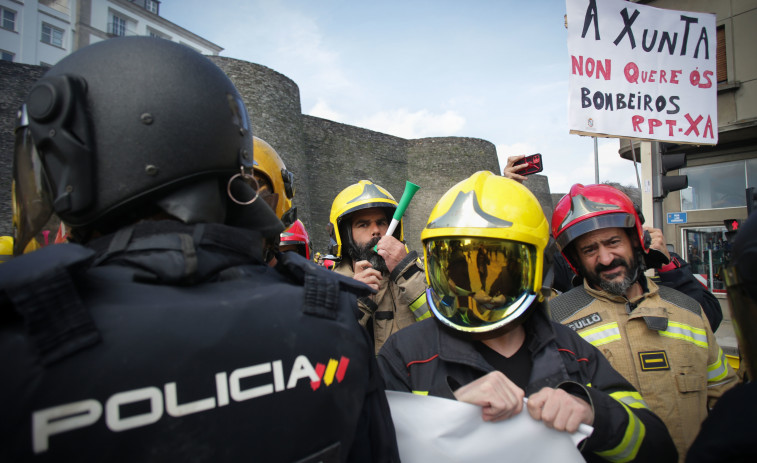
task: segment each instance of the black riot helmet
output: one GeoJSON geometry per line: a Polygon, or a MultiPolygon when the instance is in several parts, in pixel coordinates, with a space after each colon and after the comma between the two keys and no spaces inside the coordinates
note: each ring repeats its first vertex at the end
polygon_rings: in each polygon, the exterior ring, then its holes
{"type": "Polygon", "coordinates": [[[237,204],[254,202],[256,186],[230,179],[250,179],[253,165],[253,139],[246,109],[239,93],[225,73],[204,56],[187,47],[167,40],[143,37],[112,38],[86,47],[70,55],[51,68],[31,89],[18,115],[14,164],[14,220],[18,246],[21,250],[53,213],[73,228],[109,231],[124,225],[124,221],[155,207],[185,222],[227,222],[226,195],[244,198],[237,204]]]}

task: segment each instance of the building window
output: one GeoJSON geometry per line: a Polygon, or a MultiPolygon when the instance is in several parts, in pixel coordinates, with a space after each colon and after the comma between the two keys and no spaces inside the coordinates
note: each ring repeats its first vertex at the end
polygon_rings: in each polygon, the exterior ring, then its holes
{"type": "Polygon", "coordinates": [[[42,23],[41,41],[45,43],[62,48],[63,48],[63,39],[64,31],[61,29],[46,23],[42,23]]]}
{"type": "Polygon", "coordinates": [[[120,17],[113,13],[109,33],[118,36],[126,36],[126,20],[120,17]]]}
{"type": "Polygon", "coordinates": [[[145,0],[145,8],[149,11],[155,14],[159,14],[159,2],[155,0],[145,0]]]}
{"type": "Polygon", "coordinates": [[[15,31],[16,12],[0,6],[0,27],[7,30],[15,31]]]}
{"type": "Polygon", "coordinates": [[[14,54],[5,50],[0,50],[1,60],[4,61],[8,61],[13,62],[14,60],[14,54]]]}
{"type": "Polygon", "coordinates": [[[704,166],[700,166],[680,169],[680,174],[688,176],[688,188],[681,191],[681,211],[709,209],[719,209],[746,206],[746,199],[745,190],[747,186],[757,185],[757,159],[751,159],[746,161],[736,161],[704,166]]]}
{"type": "Polygon", "coordinates": [[[717,83],[728,82],[727,69],[727,62],[725,32],[725,26],[722,25],[717,27],[716,32],[717,39],[716,54],[717,83]]]}
{"type": "Polygon", "coordinates": [[[747,182],[747,187],[753,187],[757,189],[757,158],[746,160],[747,182]]]}

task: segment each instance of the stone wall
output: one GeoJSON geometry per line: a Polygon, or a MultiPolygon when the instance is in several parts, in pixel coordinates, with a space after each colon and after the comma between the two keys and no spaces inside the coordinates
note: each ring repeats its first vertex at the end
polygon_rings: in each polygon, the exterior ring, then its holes
{"type": "MultiPolygon", "coordinates": [[[[310,235],[316,251],[327,252],[328,240],[326,228],[333,199],[344,188],[362,179],[371,180],[387,189],[399,200],[408,180],[422,187],[409,206],[405,218],[405,237],[410,248],[421,251],[420,234],[436,201],[447,189],[479,170],[499,171],[496,149],[493,144],[481,139],[457,137],[429,138],[410,140],[302,114],[298,87],[291,79],[265,66],[225,57],[208,57],[227,74],[238,88],[249,110],[253,133],[273,146],[295,176],[296,193],[294,203],[310,235]]],[[[16,110],[33,83],[45,70],[40,67],[1,61],[0,66],[0,180],[0,235],[12,234],[10,196],[15,117],[16,110]]],[[[552,206],[546,177],[535,175],[525,183],[538,196],[549,218],[552,206]]]]}
{"type": "Polygon", "coordinates": [[[432,138],[408,140],[356,127],[304,115],[304,137],[307,143],[308,169],[314,186],[311,205],[312,223],[307,225],[316,249],[322,252],[327,251],[328,237],[325,228],[329,221],[330,207],[335,196],[344,188],[362,179],[370,180],[386,189],[399,201],[405,189],[406,181],[411,181],[421,187],[406,211],[404,220],[405,238],[410,248],[420,250],[420,233],[436,201],[448,188],[478,170],[498,170],[495,146],[483,140],[467,138],[432,138]]]}
{"type": "Polygon", "coordinates": [[[0,235],[13,235],[12,218],[11,189],[12,177],[12,169],[14,145],[14,131],[16,123],[16,115],[23,99],[35,81],[45,72],[46,68],[39,66],[12,63],[0,60],[0,211],[0,235]]]}

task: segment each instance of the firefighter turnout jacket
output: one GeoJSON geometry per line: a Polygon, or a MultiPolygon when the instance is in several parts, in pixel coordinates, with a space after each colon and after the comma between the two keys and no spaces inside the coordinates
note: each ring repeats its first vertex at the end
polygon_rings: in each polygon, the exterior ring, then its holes
{"type": "MultiPolygon", "coordinates": [[[[375,354],[379,351],[391,334],[431,315],[426,299],[426,283],[424,267],[420,260],[416,251],[411,251],[395,268],[389,275],[383,275],[378,292],[374,295],[362,297],[357,301],[361,312],[359,321],[361,325],[365,326],[372,335],[375,343],[375,354]]],[[[335,272],[353,279],[354,273],[351,259],[345,258],[334,268],[335,272]]]]}
{"type": "Polygon", "coordinates": [[[651,408],[666,424],[676,444],[681,462],[700,429],[700,425],[718,398],[727,390],[737,384],[737,377],[716,341],[706,317],[696,301],[682,293],[664,286],[659,286],[645,277],[639,280],[644,290],[642,295],[632,300],[593,289],[587,282],[551,300],[550,308],[553,319],[568,326],[600,350],[615,368],[628,379],[642,395],[651,408]]]}
{"type": "Polygon", "coordinates": [[[39,461],[128,462],[159,461],[399,461],[393,427],[371,341],[354,316],[357,295],[365,294],[365,286],[321,268],[292,252],[281,255],[280,271],[264,265],[262,237],[256,231],[215,224],[185,225],[174,221],[145,222],[94,240],[86,246],[60,243],[0,265],[0,397],[0,462],[39,461]]]}
{"type": "MultiPolygon", "coordinates": [[[[675,447],[662,421],[649,410],[642,397],[618,372],[614,370],[600,352],[570,330],[548,319],[543,305],[539,305],[525,322],[527,347],[532,361],[531,375],[525,392],[527,396],[546,387],[561,388],[586,400],[592,407],[594,413],[593,434],[582,443],[581,453],[587,461],[637,461],[650,462],[675,461],[675,447]]],[[[454,400],[454,390],[495,370],[477,350],[471,337],[444,327],[436,318],[420,322],[397,333],[390,338],[379,353],[379,364],[387,389],[442,397],[454,400]]]]}

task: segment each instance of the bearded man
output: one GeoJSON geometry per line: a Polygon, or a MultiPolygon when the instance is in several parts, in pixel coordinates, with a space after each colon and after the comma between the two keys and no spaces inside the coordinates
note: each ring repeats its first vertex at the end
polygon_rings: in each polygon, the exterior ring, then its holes
{"type": "Polygon", "coordinates": [[[652,411],[664,421],[676,445],[680,462],[684,458],[710,408],[724,392],[737,384],[737,377],[717,343],[705,314],[697,302],[684,294],[666,286],[658,286],[644,274],[644,254],[650,250],[650,238],[643,230],[641,220],[632,201],[622,192],[608,185],[576,185],[558,203],[552,217],[552,233],[558,246],[575,272],[584,280],[582,285],[552,299],[550,305],[552,318],[571,328],[601,351],[610,362],[642,395],[652,411]]]}
{"type": "Polygon", "coordinates": [[[374,290],[376,294],[358,299],[360,324],[366,327],[373,338],[376,354],[391,334],[415,322],[431,316],[426,300],[426,282],[423,264],[415,251],[409,251],[403,240],[403,225],[401,220],[394,233],[387,236],[389,224],[398,204],[394,198],[386,189],[367,180],[363,180],[347,187],[338,194],[332,204],[329,227],[330,239],[330,252],[338,261],[334,271],[366,284],[374,290]]]}

